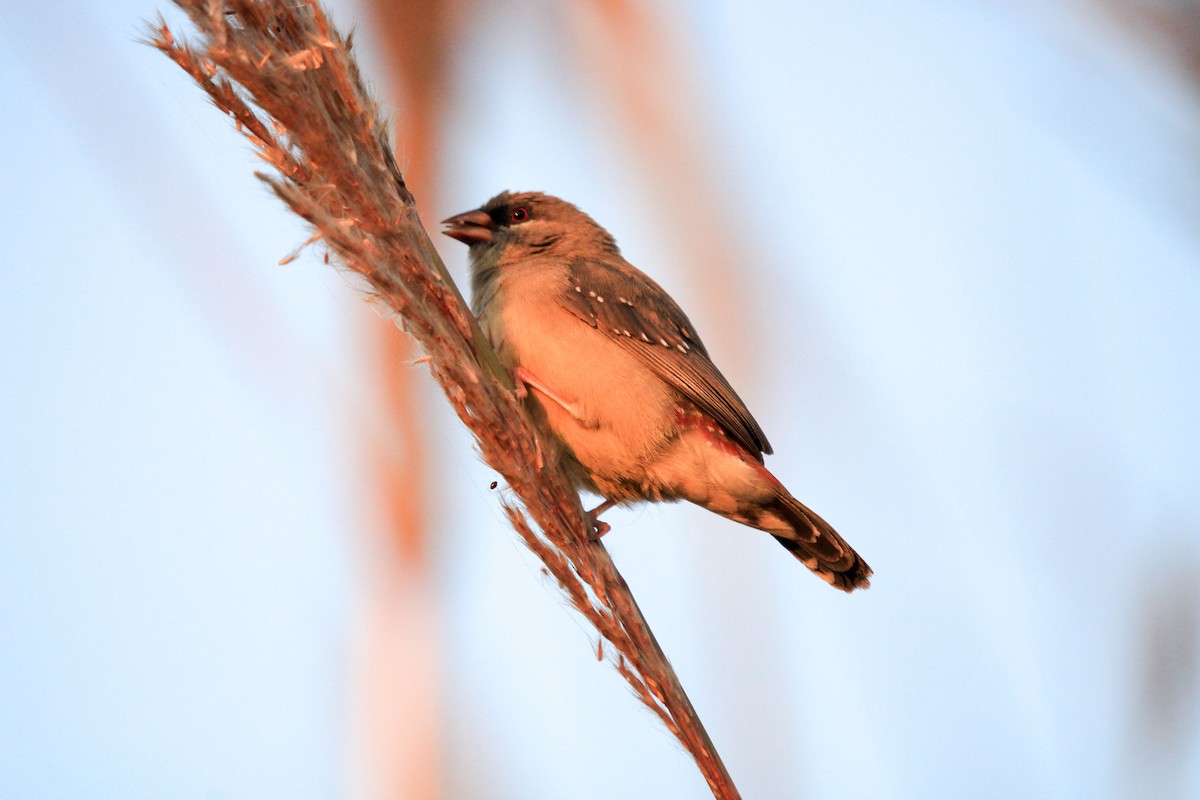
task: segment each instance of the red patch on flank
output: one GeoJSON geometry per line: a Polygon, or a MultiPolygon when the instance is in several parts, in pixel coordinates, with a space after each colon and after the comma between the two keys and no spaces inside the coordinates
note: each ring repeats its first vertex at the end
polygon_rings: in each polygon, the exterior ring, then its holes
{"type": "Polygon", "coordinates": [[[782,488],[782,484],[761,462],[730,437],[726,431],[711,418],[694,407],[688,406],[675,406],[675,421],[683,431],[694,431],[715,447],[728,454],[735,456],[752,467],[771,483],[782,488]]]}

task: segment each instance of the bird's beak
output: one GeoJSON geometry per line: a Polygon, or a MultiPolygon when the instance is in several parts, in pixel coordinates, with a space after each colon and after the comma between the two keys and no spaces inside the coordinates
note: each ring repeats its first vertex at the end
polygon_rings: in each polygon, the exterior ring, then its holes
{"type": "Polygon", "coordinates": [[[468,245],[479,243],[491,242],[493,238],[493,232],[496,226],[491,217],[484,210],[477,209],[456,215],[444,220],[442,224],[446,226],[443,233],[468,245]]]}

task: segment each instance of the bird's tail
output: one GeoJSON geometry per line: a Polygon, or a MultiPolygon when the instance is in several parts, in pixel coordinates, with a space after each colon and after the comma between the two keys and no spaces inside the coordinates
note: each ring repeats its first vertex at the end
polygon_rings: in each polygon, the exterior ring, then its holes
{"type": "Polygon", "coordinates": [[[812,571],[835,588],[848,592],[868,587],[872,570],[850,545],[824,520],[781,488],[779,492],[763,509],[765,517],[776,517],[786,522],[790,530],[783,532],[773,526],[764,528],[786,549],[812,571]]]}
{"type": "Polygon", "coordinates": [[[786,549],[821,578],[836,588],[846,592],[868,587],[872,570],[846,541],[823,519],[793,497],[757,456],[732,441],[713,425],[694,425],[678,437],[673,446],[654,466],[653,487],[663,496],[674,499],[686,499],[724,517],[771,534],[786,549]]]}
{"type": "Polygon", "coordinates": [[[727,518],[769,533],[787,550],[819,577],[834,587],[846,592],[868,587],[872,570],[851,546],[822,518],[797,500],[760,465],[756,465],[761,476],[770,478],[769,484],[764,480],[759,486],[763,493],[738,499],[732,491],[715,494],[693,501],[727,518]]]}

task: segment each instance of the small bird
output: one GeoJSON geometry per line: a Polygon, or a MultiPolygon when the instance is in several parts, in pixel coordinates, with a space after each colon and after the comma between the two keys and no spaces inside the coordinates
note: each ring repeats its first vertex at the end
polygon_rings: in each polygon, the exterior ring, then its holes
{"type": "Polygon", "coordinates": [[[502,192],[481,207],[444,220],[445,234],[469,245],[473,311],[538,422],[550,432],[575,486],[605,499],[590,514],[598,538],[610,528],[598,515],[612,506],[638,502],[687,500],[732,520],[768,532],[807,567],[833,586],[848,592],[868,586],[872,570],[829,524],[794,498],[764,465],[762,456],[773,452],[763,431],[711,359],[688,317],[658,284],[623,258],[612,235],[576,206],[548,194],[502,192]]]}

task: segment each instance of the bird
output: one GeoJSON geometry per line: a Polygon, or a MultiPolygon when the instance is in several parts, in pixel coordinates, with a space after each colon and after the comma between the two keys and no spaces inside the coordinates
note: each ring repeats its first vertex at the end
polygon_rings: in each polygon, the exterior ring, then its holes
{"type": "Polygon", "coordinates": [[[444,233],[468,246],[472,310],[503,365],[510,370],[518,392],[576,487],[604,498],[589,514],[597,539],[610,529],[598,516],[609,508],[647,502],[687,500],[726,518],[769,533],[811,571],[837,589],[847,592],[868,587],[872,569],[826,521],[797,500],[764,465],[764,455],[774,452],[757,421],[711,359],[693,324],[674,300],[655,281],[624,259],[613,235],[575,205],[546,193],[502,191],[478,208],[444,219],[444,233]]]}

